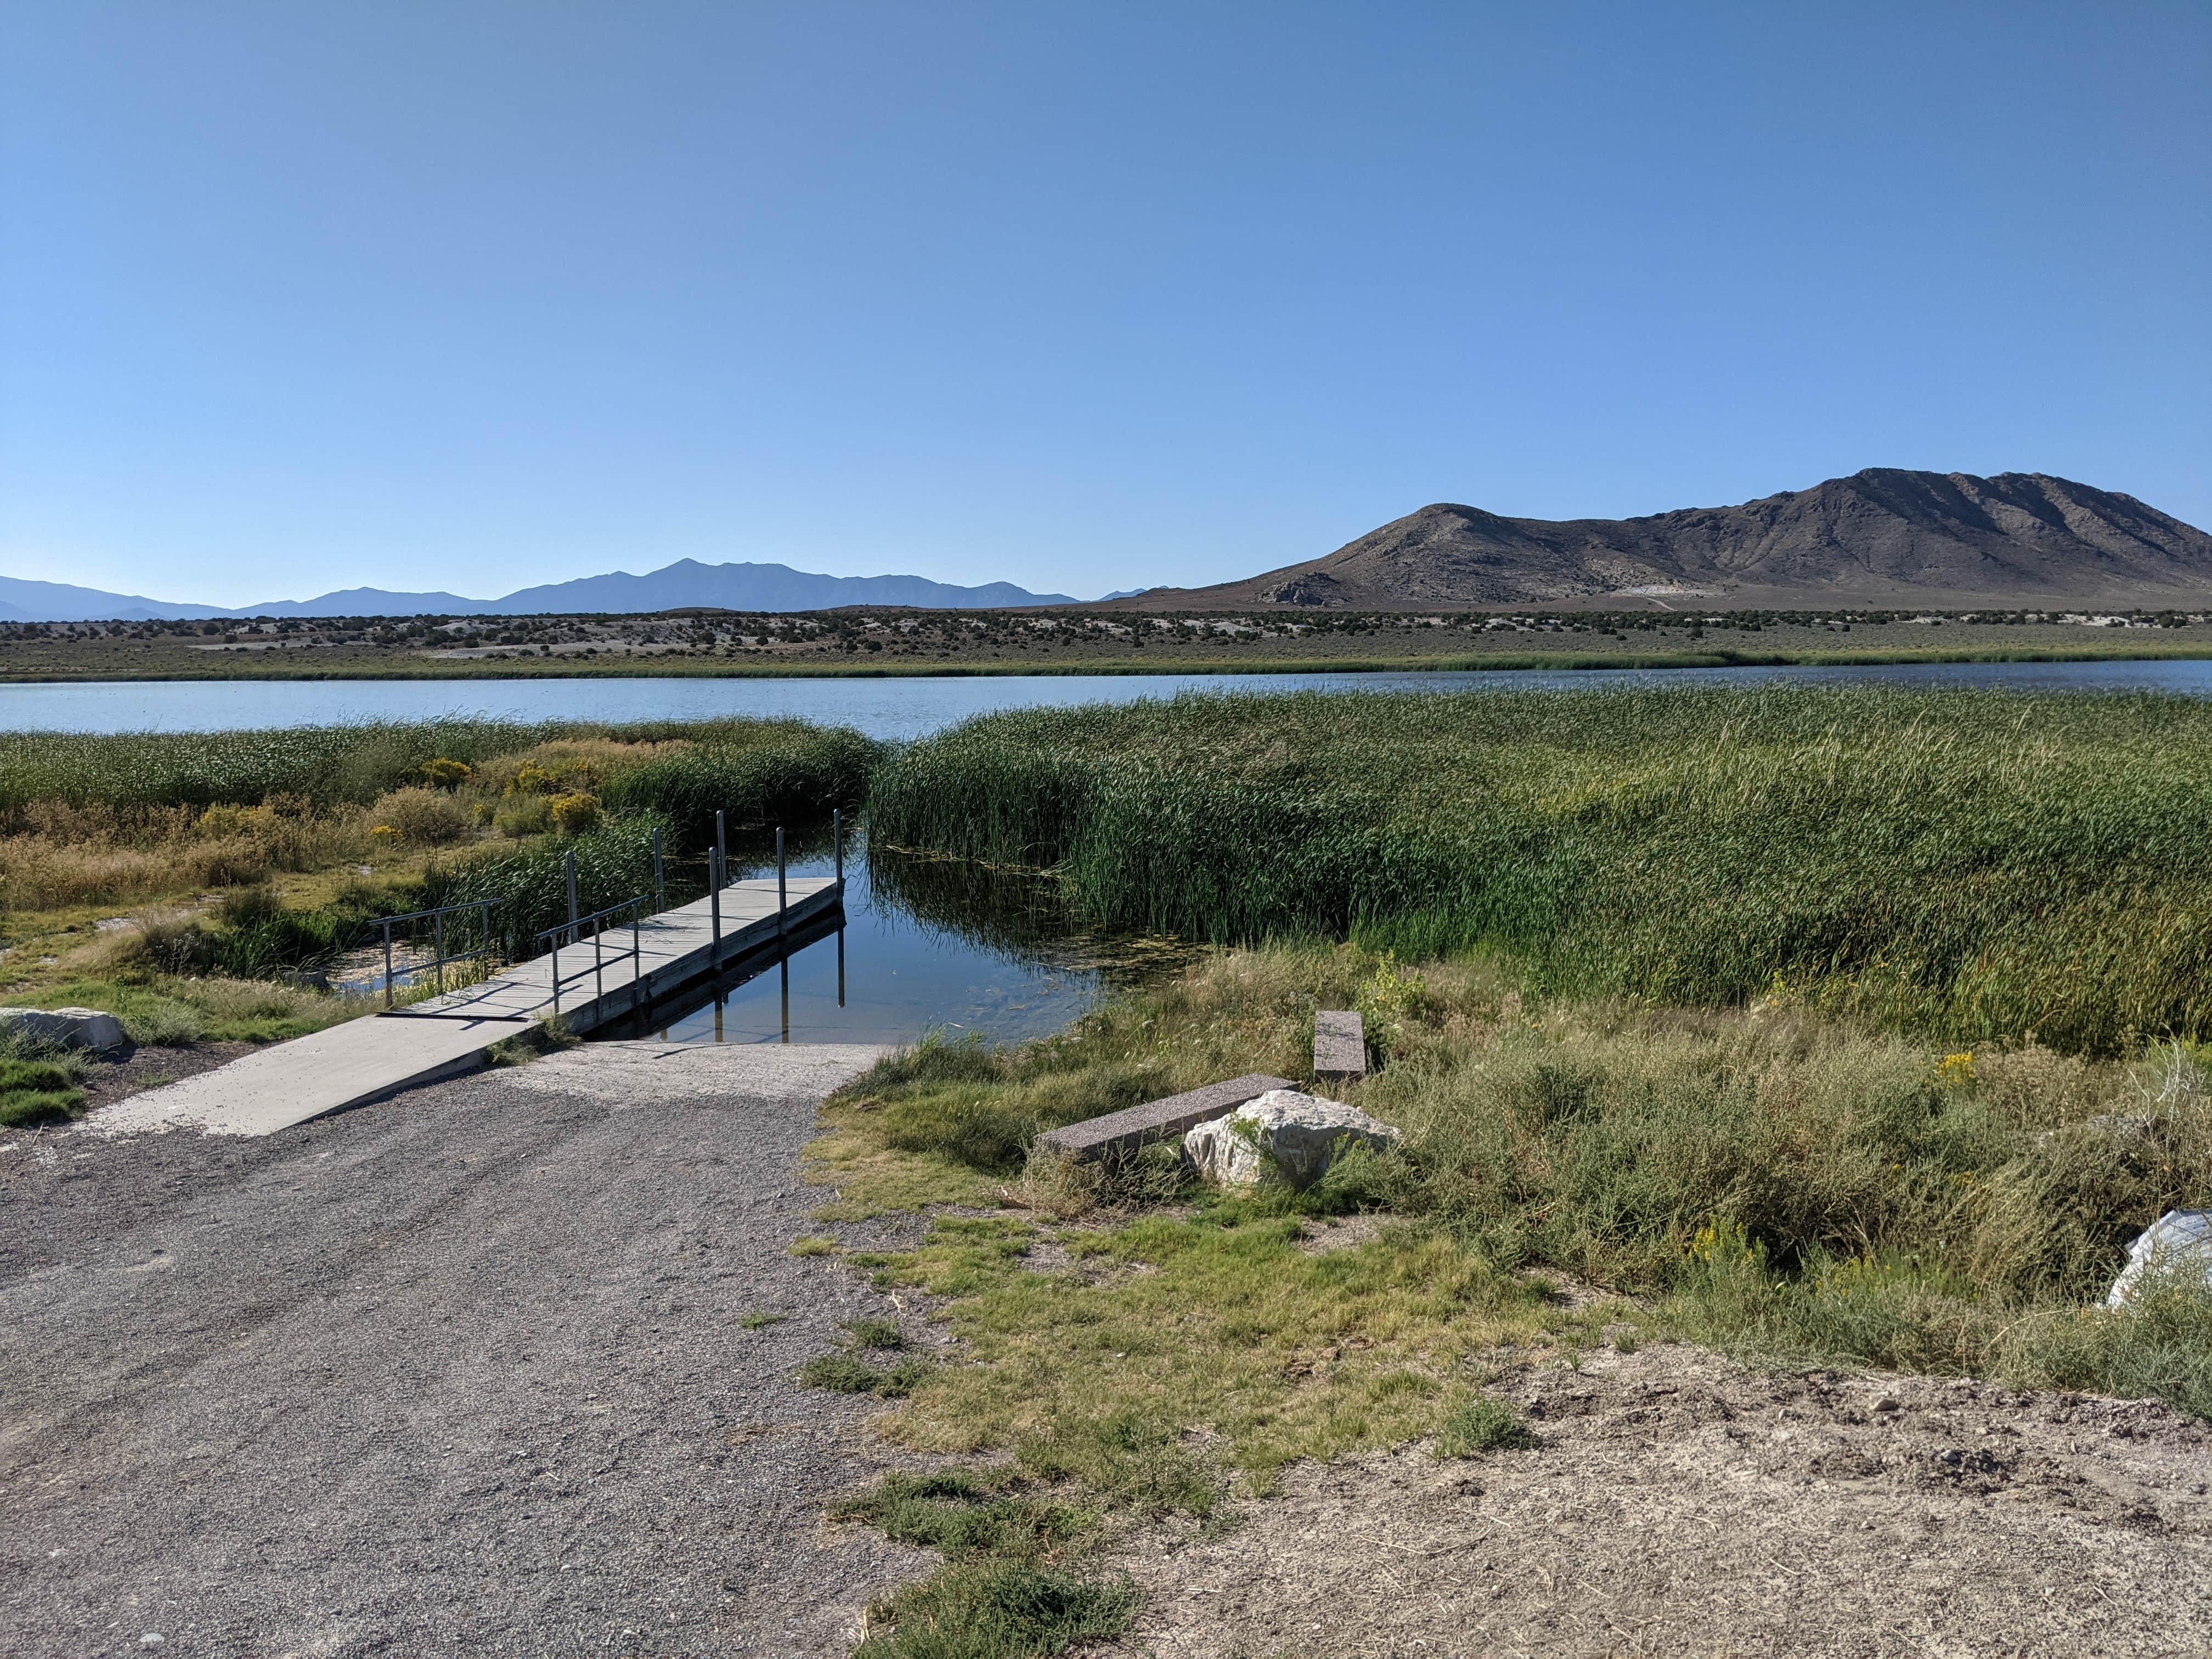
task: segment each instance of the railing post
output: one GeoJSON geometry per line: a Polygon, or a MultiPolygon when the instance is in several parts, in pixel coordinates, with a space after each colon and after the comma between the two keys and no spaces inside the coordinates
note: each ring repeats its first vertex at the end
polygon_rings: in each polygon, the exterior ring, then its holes
{"type": "Polygon", "coordinates": [[[654,901],[655,914],[665,909],[663,852],[663,830],[657,825],[653,828],[652,838],[654,901]]]}
{"type": "Polygon", "coordinates": [[[644,974],[641,953],[641,906],[633,907],[633,1012],[642,1006],[644,974]]]}
{"type": "Polygon", "coordinates": [[[786,931],[785,913],[787,905],[786,877],[785,833],[783,826],[778,825],[775,835],[778,890],[778,903],[777,923],[780,936],[786,931]]]}
{"type": "Polygon", "coordinates": [[[387,1011],[394,1006],[393,975],[391,923],[386,920],[382,926],[384,954],[386,1003],[387,1011]]]}
{"type": "Polygon", "coordinates": [[[551,954],[552,988],[552,1006],[556,1018],[560,1013],[561,978],[558,956],[560,931],[556,928],[552,934],[553,942],[551,954]]]}
{"type": "Polygon", "coordinates": [[[565,862],[567,896],[569,927],[574,927],[579,920],[578,889],[575,853],[572,850],[567,854],[565,862]]]}
{"type": "Polygon", "coordinates": [[[601,942],[603,932],[603,920],[594,920],[594,958],[595,1000],[604,1001],[603,957],[601,942]]]}
{"type": "Polygon", "coordinates": [[[710,878],[714,890],[713,908],[713,936],[711,964],[718,969],[720,964],[720,896],[726,878],[726,862],[724,810],[718,809],[714,815],[714,848],[710,878]]]}
{"type": "Polygon", "coordinates": [[[835,851],[835,877],[841,886],[843,880],[843,857],[842,824],[842,809],[833,809],[833,841],[835,851]]]}
{"type": "Polygon", "coordinates": [[[445,959],[445,946],[443,918],[444,911],[442,908],[434,914],[434,935],[435,953],[434,965],[438,994],[443,995],[443,969],[445,959]]]}
{"type": "Polygon", "coordinates": [[[720,854],[719,849],[713,849],[708,854],[712,953],[712,965],[719,966],[719,946],[720,936],[720,854]]]}

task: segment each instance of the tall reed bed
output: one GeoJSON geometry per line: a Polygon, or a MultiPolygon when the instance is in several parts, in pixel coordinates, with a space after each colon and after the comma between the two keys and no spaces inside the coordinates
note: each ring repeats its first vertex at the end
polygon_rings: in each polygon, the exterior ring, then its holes
{"type": "Polygon", "coordinates": [[[868,798],[876,842],[1055,870],[1077,908],[1097,921],[1231,943],[1293,936],[1347,936],[1414,954],[1492,947],[1519,957],[1540,990],[1732,1004],[1776,994],[1978,1041],[2023,1036],[2084,1052],[2117,1052],[2154,1035],[2206,1036],[2212,1011],[2212,705],[2179,697],[1782,689],[1223,696],[988,715],[912,746],[876,773],[868,798]]]}
{"type": "Polygon", "coordinates": [[[885,746],[848,728],[827,728],[797,720],[775,720],[691,729],[690,738],[670,750],[671,738],[646,735],[661,729],[682,733],[684,727],[632,729],[629,741],[660,743],[665,752],[611,778],[601,793],[607,809],[617,814],[658,813],[693,844],[705,836],[714,812],[722,811],[734,827],[811,824],[839,807],[849,812],[860,806],[870,775],[886,751],[885,746]]]}
{"type": "Polygon", "coordinates": [[[777,799],[811,800],[809,791],[830,787],[854,799],[878,747],[849,731],[788,720],[529,724],[455,718],[410,722],[369,721],[339,726],[204,732],[16,732],[0,736],[0,823],[15,830],[43,804],[115,809],[203,808],[220,803],[250,805],[289,796],[325,808],[343,804],[367,805],[394,788],[421,781],[427,764],[443,758],[480,769],[538,745],[681,745],[690,757],[673,757],[653,779],[630,782],[625,805],[709,809],[716,777],[731,788],[729,799],[711,802],[747,811],[777,799]]]}
{"type": "Polygon", "coordinates": [[[343,803],[366,805],[398,784],[418,779],[426,763],[445,757],[471,764],[570,730],[505,722],[452,719],[413,722],[371,721],[341,726],[204,732],[16,732],[0,738],[0,816],[11,819],[38,802],[114,808],[203,807],[219,803],[252,805],[273,797],[295,796],[325,807],[343,803]]]}

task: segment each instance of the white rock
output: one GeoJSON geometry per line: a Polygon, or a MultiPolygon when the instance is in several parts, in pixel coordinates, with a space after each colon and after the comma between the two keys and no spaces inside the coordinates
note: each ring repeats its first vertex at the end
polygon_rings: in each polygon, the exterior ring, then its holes
{"type": "Polygon", "coordinates": [[[1316,1182],[1339,1156],[1356,1145],[1381,1152],[1398,1141],[1401,1132],[1346,1104],[1290,1090],[1273,1090],[1258,1097],[1223,1118],[1199,1125],[1187,1133],[1183,1146],[1204,1178],[1222,1186],[1287,1185],[1302,1189],[1316,1182]]]}
{"type": "Polygon", "coordinates": [[[59,1047],[100,1052],[125,1045],[127,1037],[118,1018],[112,1013],[85,1008],[71,1007],[51,1011],[0,1007],[0,1030],[59,1047]]]}
{"type": "Polygon", "coordinates": [[[2126,1306],[2146,1273],[2191,1282],[2212,1290],[2212,1212],[2177,1210],[2166,1212],[2133,1243],[2127,1262],[2111,1290],[2107,1305],[2113,1308],[2126,1306]]]}

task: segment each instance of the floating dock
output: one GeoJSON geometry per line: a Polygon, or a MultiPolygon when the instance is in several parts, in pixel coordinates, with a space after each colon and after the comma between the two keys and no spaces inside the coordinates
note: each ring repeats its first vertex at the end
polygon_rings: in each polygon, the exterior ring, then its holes
{"type": "Polygon", "coordinates": [[[557,988],[553,953],[501,969],[478,984],[259,1049],[214,1070],[125,1099],[93,1115],[87,1127],[110,1134],[188,1126],[211,1133],[258,1136],[475,1068],[492,1045],[556,1012],[578,1036],[642,1010],[700,981],[751,963],[772,962],[798,944],[819,937],[842,918],[844,883],[835,877],[792,877],[781,885],[773,878],[737,882],[721,890],[719,938],[712,896],[641,920],[634,933],[628,925],[607,930],[595,951],[591,939],[559,950],[557,988]]]}

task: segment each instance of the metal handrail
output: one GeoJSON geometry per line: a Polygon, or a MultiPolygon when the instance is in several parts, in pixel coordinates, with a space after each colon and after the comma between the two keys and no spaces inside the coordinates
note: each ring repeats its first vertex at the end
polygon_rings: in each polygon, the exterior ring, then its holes
{"type": "MultiPolygon", "coordinates": [[[[588,928],[595,947],[592,971],[597,997],[604,997],[604,975],[607,959],[602,939],[608,921],[627,915],[633,938],[629,947],[612,958],[618,964],[626,956],[632,962],[634,1000],[643,994],[641,923],[645,915],[659,913],[666,905],[662,834],[657,826],[653,834],[653,890],[583,915],[574,915],[578,873],[573,852],[567,861],[566,878],[570,918],[536,934],[536,942],[548,945],[551,957],[553,1010],[559,1014],[563,981],[559,957],[564,945],[574,945],[588,928]]],[[[435,943],[432,963],[439,993],[445,991],[443,969],[447,963],[492,956],[496,947],[491,913],[507,901],[483,898],[376,919],[384,936],[386,1007],[393,1007],[395,998],[392,933],[395,927],[429,921],[434,926],[435,943]],[[480,940],[472,949],[448,955],[446,947],[446,916],[471,911],[480,915],[480,940]]],[[[729,883],[724,811],[714,813],[714,839],[708,855],[711,961],[719,968],[721,957],[721,892],[729,883]]],[[[779,935],[787,933],[789,902],[785,830],[780,824],[775,830],[776,926],[779,935]]],[[[836,879],[842,884],[845,850],[842,809],[833,811],[833,845],[836,879]]],[[[584,969],[564,977],[581,978],[584,969]]]]}
{"type": "Polygon", "coordinates": [[[449,962],[459,962],[481,957],[489,961],[494,948],[491,913],[501,901],[483,898],[376,919],[381,928],[385,967],[384,985],[387,1011],[395,1005],[392,952],[392,931],[394,925],[432,920],[434,930],[434,953],[432,966],[435,973],[438,994],[444,993],[443,968],[449,962]],[[482,915],[480,942],[475,948],[447,956],[445,947],[445,916],[471,910],[482,915]]]}
{"type": "MultiPolygon", "coordinates": [[[[618,963],[625,954],[633,961],[633,1001],[642,993],[641,921],[652,896],[642,894],[585,915],[576,916],[538,933],[538,939],[550,943],[553,1012],[558,1016],[562,981],[559,960],[563,935],[574,935],[588,926],[594,945],[594,1000],[603,998],[605,959],[602,944],[605,920],[627,913],[630,920],[632,941],[628,951],[614,957],[618,963]]],[[[575,976],[580,978],[586,970],[578,969],[575,976]]]]}

